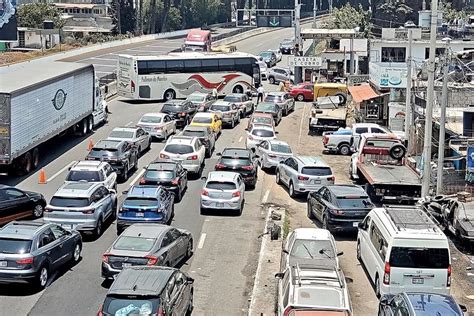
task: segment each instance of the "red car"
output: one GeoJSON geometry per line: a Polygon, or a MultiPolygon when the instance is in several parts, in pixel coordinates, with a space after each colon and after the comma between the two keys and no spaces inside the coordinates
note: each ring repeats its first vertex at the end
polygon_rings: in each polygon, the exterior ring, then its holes
{"type": "Polygon", "coordinates": [[[309,82],[304,82],[292,87],[289,91],[289,93],[295,100],[300,101],[313,101],[314,95],[314,84],[309,82]]]}

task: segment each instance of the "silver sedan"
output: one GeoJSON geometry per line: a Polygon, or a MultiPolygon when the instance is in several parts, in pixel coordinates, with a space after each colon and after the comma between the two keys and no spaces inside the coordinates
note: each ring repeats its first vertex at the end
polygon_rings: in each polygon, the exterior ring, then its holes
{"type": "Polygon", "coordinates": [[[283,161],[289,157],[293,155],[291,148],[286,142],[278,140],[266,140],[256,145],[256,152],[259,164],[262,169],[273,168],[277,166],[279,162],[283,161]]]}
{"type": "Polygon", "coordinates": [[[208,177],[204,178],[206,181],[201,193],[201,214],[209,209],[218,210],[224,209],[237,211],[240,214],[242,210],[244,202],[245,183],[239,173],[224,171],[214,171],[209,173],[208,177]]]}
{"type": "Polygon", "coordinates": [[[153,137],[165,140],[172,134],[176,133],[176,121],[174,120],[168,115],[164,113],[148,113],[143,115],[140,120],[137,124],[137,126],[142,128],[153,137]]]}
{"type": "Polygon", "coordinates": [[[150,134],[146,132],[143,128],[139,127],[118,127],[114,128],[108,138],[110,140],[126,141],[133,144],[137,146],[139,154],[149,149],[151,145],[151,138],[150,134]]]}

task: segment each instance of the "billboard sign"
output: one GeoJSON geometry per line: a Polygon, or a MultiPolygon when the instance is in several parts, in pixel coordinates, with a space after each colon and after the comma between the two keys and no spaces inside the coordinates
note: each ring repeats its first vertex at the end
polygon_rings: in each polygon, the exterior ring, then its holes
{"type": "Polygon", "coordinates": [[[321,67],[322,65],[322,58],[317,56],[289,56],[288,59],[288,67],[321,67]]]}
{"type": "Polygon", "coordinates": [[[17,40],[17,22],[15,12],[16,14],[16,0],[0,0],[0,41],[8,42],[17,40]]]}
{"type": "Polygon", "coordinates": [[[376,63],[370,62],[369,65],[369,76],[370,80],[378,89],[391,88],[406,88],[407,80],[407,67],[401,67],[383,66],[376,63]]]}
{"type": "Polygon", "coordinates": [[[257,27],[292,27],[292,23],[293,19],[291,15],[257,15],[256,19],[257,25],[257,27]]]}

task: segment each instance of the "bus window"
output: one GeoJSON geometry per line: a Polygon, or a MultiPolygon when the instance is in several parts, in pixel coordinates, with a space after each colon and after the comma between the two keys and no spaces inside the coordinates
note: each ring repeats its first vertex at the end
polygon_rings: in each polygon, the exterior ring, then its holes
{"type": "Polygon", "coordinates": [[[206,72],[215,72],[219,71],[219,67],[218,60],[216,59],[203,59],[202,62],[202,67],[204,71],[204,68],[206,72]]]}
{"type": "Polygon", "coordinates": [[[141,75],[145,75],[149,73],[148,70],[147,62],[145,61],[138,61],[138,74],[141,75]]]}
{"type": "Polygon", "coordinates": [[[228,58],[224,59],[220,59],[218,60],[219,64],[219,71],[235,71],[235,62],[233,58],[228,58]]]}
{"type": "Polygon", "coordinates": [[[186,60],[184,61],[184,65],[185,67],[184,72],[189,73],[201,72],[202,71],[202,67],[201,60],[197,59],[199,60],[186,60]]]}
{"type": "Polygon", "coordinates": [[[180,73],[184,72],[184,61],[182,60],[168,60],[167,59],[166,64],[167,73],[180,73]]]}
{"type": "Polygon", "coordinates": [[[150,74],[155,74],[166,73],[166,66],[165,61],[149,61],[147,62],[148,72],[150,74]]]}

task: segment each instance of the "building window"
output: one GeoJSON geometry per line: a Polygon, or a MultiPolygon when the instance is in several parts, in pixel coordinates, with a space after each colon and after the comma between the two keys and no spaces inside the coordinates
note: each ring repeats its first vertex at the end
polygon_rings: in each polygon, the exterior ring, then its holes
{"type": "MultiPolygon", "coordinates": [[[[435,52],[435,56],[438,57],[442,55],[444,55],[445,49],[446,48],[436,48],[435,52]]],[[[425,50],[425,59],[428,59],[429,57],[429,47],[426,47],[425,50]]]]}
{"type": "Polygon", "coordinates": [[[406,48],[402,47],[382,47],[382,62],[406,62],[406,48]]]}

